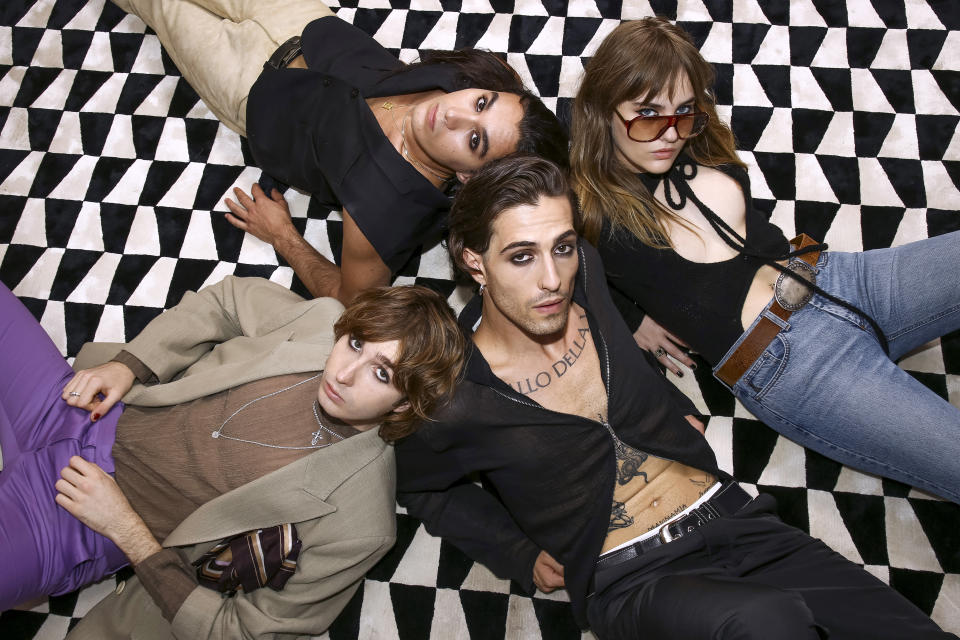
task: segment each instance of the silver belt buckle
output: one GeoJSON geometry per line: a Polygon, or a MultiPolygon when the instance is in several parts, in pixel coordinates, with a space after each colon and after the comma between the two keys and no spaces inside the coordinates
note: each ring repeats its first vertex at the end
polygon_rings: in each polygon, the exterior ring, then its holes
{"type": "MultiPolygon", "coordinates": [[[[791,311],[795,311],[803,307],[812,297],[814,292],[812,288],[805,285],[784,273],[780,273],[775,286],[775,299],[782,308],[791,311]]],[[[816,273],[812,266],[801,260],[791,260],[787,265],[787,269],[807,282],[816,284],[816,273]]]]}
{"type": "Polygon", "coordinates": [[[676,520],[672,520],[667,523],[661,526],[658,536],[664,544],[668,543],[677,538],[674,536],[670,533],[669,528],[676,520]]]}

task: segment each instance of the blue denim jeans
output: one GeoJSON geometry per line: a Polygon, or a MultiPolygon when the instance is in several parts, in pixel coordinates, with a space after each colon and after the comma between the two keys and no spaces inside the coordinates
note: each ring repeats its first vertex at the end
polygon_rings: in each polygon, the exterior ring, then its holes
{"type": "MultiPolygon", "coordinates": [[[[856,314],[817,295],[784,322],[767,310],[762,313],[783,328],[731,390],[748,411],[783,435],[800,444],[855,468],[901,481],[960,503],[960,411],[897,366],[893,361],[930,340],[960,328],[960,231],[893,248],[856,253],[822,253],[817,266],[817,284],[824,290],[863,309],[873,317],[889,340],[890,356],[886,355],[869,325],[856,314]]],[[[714,368],[715,373],[744,339],[745,333],[714,368]]]]}

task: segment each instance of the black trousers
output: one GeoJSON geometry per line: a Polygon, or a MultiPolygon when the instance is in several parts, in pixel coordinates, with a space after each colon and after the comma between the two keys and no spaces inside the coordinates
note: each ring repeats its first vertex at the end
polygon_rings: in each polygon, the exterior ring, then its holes
{"type": "Polygon", "coordinates": [[[774,513],[775,502],[764,494],[744,507],[736,516],[716,520],[675,541],[595,574],[596,593],[588,599],[587,615],[594,633],[602,640],[708,639],[816,640],[825,639],[916,640],[958,638],[943,631],[907,599],[818,540],[782,522],[774,513]]]}

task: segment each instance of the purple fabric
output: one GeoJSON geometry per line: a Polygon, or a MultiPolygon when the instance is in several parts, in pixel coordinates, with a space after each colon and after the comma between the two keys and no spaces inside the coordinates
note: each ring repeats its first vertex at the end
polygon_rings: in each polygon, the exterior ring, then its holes
{"type": "Polygon", "coordinates": [[[71,456],[79,455],[112,473],[114,469],[111,453],[118,419],[124,407],[119,403],[95,423],[91,423],[87,412],[68,406],[59,396],[73,372],[40,325],[14,295],[0,282],[0,446],[3,461],[0,482],[0,611],[41,596],[65,593],[110,574],[128,563],[113,542],[89,529],[56,504],[54,484],[71,456]]]}

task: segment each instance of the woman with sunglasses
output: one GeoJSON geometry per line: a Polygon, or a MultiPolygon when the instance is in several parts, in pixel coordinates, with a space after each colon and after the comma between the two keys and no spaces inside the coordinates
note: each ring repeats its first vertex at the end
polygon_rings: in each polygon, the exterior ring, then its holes
{"type": "Polygon", "coordinates": [[[932,339],[960,328],[960,231],[895,248],[855,253],[834,252],[802,235],[789,244],[780,230],[752,207],[746,168],[737,156],[731,131],[718,119],[712,95],[713,72],[685,32],[661,18],[648,18],[623,24],[610,33],[588,65],[573,110],[571,166],[586,225],[586,237],[599,245],[613,296],[639,343],[678,375],[683,374],[672,359],[695,366],[681,348],[689,346],[712,365],[714,373],[756,417],[793,440],[847,465],[899,480],[960,503],[960,411],[896,366],[895,360],[932,339]]]}

